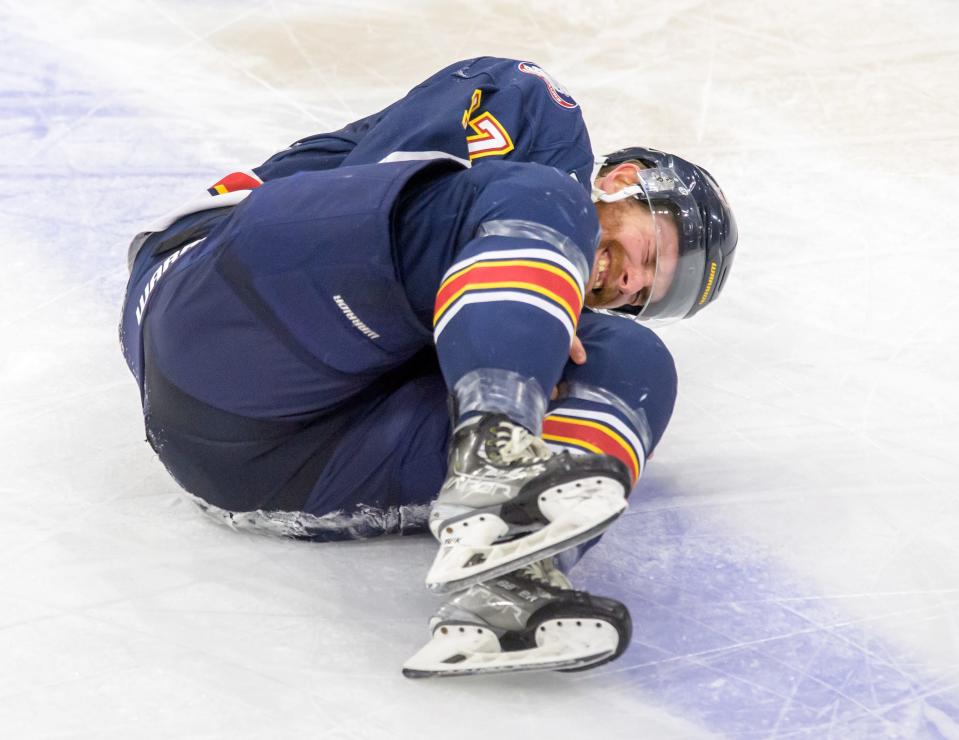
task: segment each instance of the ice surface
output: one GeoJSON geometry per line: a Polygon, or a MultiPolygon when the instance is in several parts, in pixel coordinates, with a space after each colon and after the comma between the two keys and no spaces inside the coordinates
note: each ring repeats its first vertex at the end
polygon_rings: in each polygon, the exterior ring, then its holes
{"type": "Polygon", "coordinates": [[[259,738],[264,737],[399,738],[959,738],[959,475],[955,471],[959,404],[959,209],[959,7],[943,0],[845,4],[819,0],[778,2],[564,3],[353,2],[8,0],[0,5],[0,399],[3,514],[0,533],[0,736],[7,738],[259,738]],[[635,621],[635,642],[624,658],[598,671],[413,683],[400,677],[399,666],[426,639],[426,621],[436,602],[421,584],[435,547],[421,537],[317,546],[235,533],[210,523],[184,502],[144,442],[137,395],[115,340],[127,240],[140,226],[236,166],[249,166],[301,135],[331,129],[389,103],[441,65],[476,54],[526,57],[545,67],[577,95],[599,151],[637,142],[679,152],[710,167],[735,205],[742,237],[735,272],[721,301],[693,321],[662,330],[681,371],[678,411],[628,514],[573,573],[576,582],[628,602],[635,621]]]}

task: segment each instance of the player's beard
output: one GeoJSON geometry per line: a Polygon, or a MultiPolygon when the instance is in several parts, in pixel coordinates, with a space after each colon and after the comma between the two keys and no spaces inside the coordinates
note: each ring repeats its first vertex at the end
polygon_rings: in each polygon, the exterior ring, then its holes
{"type": "Polygon", "coordinates": [[[616,238],[630,210],[637,205],[633,199],[613,203],[599,202],[595,204],[598,218],[601,228],[601,238],[596,254],[601,254],[603,250],[607,250],[610,262],[602,288],[596,291],[588,290],[585,304],[591,308],[602,308],[614,302],[621,301],[622,296],[618,286],[622,276],[625,254],[625,249],[620,241],[616,238]]]}
{"type": "Polygon", "coordinates": [[[600,255],[606,249],[609,260],[605,281],[602,288],[596,290],[588,289],[585,301],[586,306],[593,308],[601,308],[623,297],[618,287],[622,274],[625,252],[624,247],[617,239],[607,238],[600,241],[596,254],[600,255]]]}

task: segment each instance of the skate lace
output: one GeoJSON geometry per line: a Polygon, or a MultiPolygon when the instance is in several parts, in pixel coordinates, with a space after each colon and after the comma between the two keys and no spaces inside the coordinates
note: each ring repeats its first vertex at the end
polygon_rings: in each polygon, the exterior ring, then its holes
{"type": "Polygon", "coordinates": [[[548,459],[552,454],[545,442],[540,438],[532,434],[523,427],[508,423],[501,423],[495,429],[496,444],[497,452],[502,461],[507,464],[515,462],[532,463],[548,459]]]}
{"type": "Polygon", "coordinates": [[[552,558],[547,558],[532,563],[519,570],[523,576],[550,586],[562,589],[568,590],[572,588],[571,584],[566,576],[563,572],[556,568],[552,558]]]}

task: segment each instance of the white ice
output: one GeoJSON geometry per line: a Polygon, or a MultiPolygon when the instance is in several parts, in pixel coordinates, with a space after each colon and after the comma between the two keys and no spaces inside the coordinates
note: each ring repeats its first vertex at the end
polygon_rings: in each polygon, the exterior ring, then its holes
{"type": "Polygon", "coordinates": [[[959,738],[959,329],[959,7],[945,0],[842,3],[814,0],[640,3],[504,2],[212,0],[5,0],[0,3],[0,455],[0,738],[737,738],[959,738]],[[681,390],[673,422],[625,517],[574,573],[574,581],[629,603],[636,627],[633,647],[619,661],[595,672],[410,682],[398,667],[427,637],[426,620],[437,603],[421,584],[435,547],[422,537],[317,546],[235,533],[210,523],[185,502],[144,441],[136,387],[121,358],[116,336],[128,239],[145,223],[238,166],[251,166],[299,136],[334,129],[389,103],[442,65],[480,53],[532,59],[558,77],[580,102],[598,152],[636,143],[674,150],[709,167],[723,185],[739,217],[741,241],[734,272],[720,301],[692,321],[661,330],[680,367],[681,390]]]}

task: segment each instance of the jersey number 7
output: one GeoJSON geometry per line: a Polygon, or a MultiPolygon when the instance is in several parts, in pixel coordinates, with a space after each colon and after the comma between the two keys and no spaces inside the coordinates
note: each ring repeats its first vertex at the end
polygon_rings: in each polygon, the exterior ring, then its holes
{"type": "Polygon", "coordinates": [[[496,118],[493,114],[487,111],[475,116],[473,115],[480,106],[482,94],[481,90],[476,89],[472,95],[470,108],[464,112],[462,120],[464,129],[468,125],[475,133],[466,137],[470,161],[483,157],[505,155],[514,149],[514,144],[507,130],[496,118]]]}

